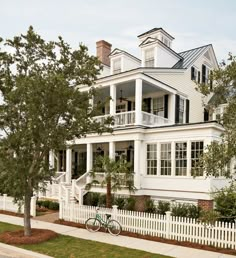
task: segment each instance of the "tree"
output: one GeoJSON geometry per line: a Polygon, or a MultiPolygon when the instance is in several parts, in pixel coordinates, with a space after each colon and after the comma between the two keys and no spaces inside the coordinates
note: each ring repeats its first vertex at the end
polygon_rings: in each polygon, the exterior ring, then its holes
{"type": "Polygon", "coordinates": [[[128,188],[129,192],[133,192],[135,189],[133,181],[133,173],[131,168],[131,164],[127,162],[123,159],[121,159],[117,161],[113,159],[110,159],[108,155],[107,157],[106,155],[104,156],[98,156],[95,163],[93,170],[90,173],[93,179],[91,182],[87,184],[86,188],[89,189],[94,185],[99,184],[102,186],[106,185],[106,206],[107,208],[111,208],[112,204],[112,192],[116,192],[116,191],[121,189],[122,185],[128,188]],[[96,178],[96,172],[102,172],[104,173],[104,177],[102,181],[100,183],[96,178]]]}
{"type": "Polygon", "coordinates": [[[96,115],[96,109],[89,104],[89,100],[95,93],[94,88],[87,92],[80,92],[80,85],[92,86],[101,68],[100,63],[97,58],[89,55],[87,47],[80,44],[77,50],[72,50],[68,44],[60,37],[55,41],[46,42],[30,26],[27,33],[4,41],[0,39],[0,47],[4,45],[5,52],[0,48],[0,91],[4,101],[0,104],[0,131],[4,132],[0,141],[0,187],[13,196],[16,202],[24,201],[24,231],[26,236],[31,236],[30,213],[30,200],[33,192],[39,190],[39,185],[53,176],[54,171],[49,168],[48,154],[50,150],[57,150],[65,148],[67,142],[72,140],[76,137],[82,137],[91,132],[101,133],[109,130],[110,117],[102,125],[91,118],[96,115]]]}
{"type": "Polygon", "coordinates": [[[213,142],[207,147],[206,151],[201,159],[202,167],[208,176],[212,175],[215,176],[223,175],[227,177],[231,177],[232,175],[229,169],[229,164],[232,159],[236,156],[236,114],[235,109],[236,111],[236,58],[230,52],[229,55],[228,64],[224,60],[221,64],[218,70],[213,71],[209,78],[213,81],[213,85],[209,84],[202,84],[198,85],[198,90],[206,96],[212,96],[206,107],[209,110],[213,110],[220,105],[227,103],[227,107],[225,108],[223,116],[219,117],[218,122],[223,124],[225,130],[221,137],[221,141],[217,142],[213,142]]]}

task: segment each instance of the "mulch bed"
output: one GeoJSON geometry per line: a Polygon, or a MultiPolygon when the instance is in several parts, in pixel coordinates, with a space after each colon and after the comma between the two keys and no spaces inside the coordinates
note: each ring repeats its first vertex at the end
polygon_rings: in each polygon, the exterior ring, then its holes
{"type": "Polygon", "coordinates": [[[13,216],[20,217],[24,217],[24,214],[17,213],[3,210],[0,210],[0,214],[10,215],[13,216]]]}
{"type": "Polygon", "coordinates": [[[58,236],[59,235],[55,232],[50,230],[44,229],[32,229],[32,233],[31,236],[24,236],[24,230],[12,231],[6,231],[1,234],[0,235],[0,241],[5,243],[8,244],[15,244],[19,245],[24,244],[35,244],[43,242],[54,238],[58,236]]]}
{"type": "MultiPolygon", "coordinates": [[[[217,247],[210,246],[194,243],[189,242],[185,241],[181,241],[166,239],[164,238],[147,235],[143,235],[136,233],[124,231],[123,231],[119,234],[125,236],[138,238],[148,240],[164,243],[169,244],[187,247],[199,249],[203,250],[210,251],[227,254],[236,255],[236,250],[220,248],[215,248],[217,247]]],[[[80,223],[69,222],[67,221],[61,220],[57,220],[53,223],[60,224],[74,227],[81,228],[85,228],[85,225],[80,223]]],[[[103,229],[101,230],[100,228],[100,231],[103,231],[103,229]]]]}

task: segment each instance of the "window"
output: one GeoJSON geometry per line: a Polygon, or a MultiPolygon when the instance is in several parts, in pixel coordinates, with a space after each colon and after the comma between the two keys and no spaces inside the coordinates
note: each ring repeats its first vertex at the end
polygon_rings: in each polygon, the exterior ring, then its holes
{"type": "Polygon", "coordinates": [[[121,72],[121,59],[116,59],[118,60],[114,60],[113,63],[113,74],[117,74],[121,72]]]}
{"type": "Polygon", "coordinates": [[[192,80],[196,81],[197,79],[197,69],[195,67],[191,67],[191,80],[192,80]]]}
{"type": "Polygon", "coordinates": [[[176,176],[186,176],[187,174],[187,143],[185,142],[179,142],[181,143],[176,143],[175,147],[175,168],[176,166],[175,172],[176,176]]]}
{"type": "Polygon", "coordinates": [[[164,99],[163,97],[159,97],[157,98],[153,98],[153,114],[158,115],[164,117],[164,99]]]}
{"type": "Polygon", "coordinates": [[[161,145],[161,175],[171,175],[171,143],[164,143],[162,144],[161,145]]]}
{"type": "Polygon", "coordinates": [[[154,49],[149,49],[145,51],[145,67],[154,67],[154,49]]]}
{"type": "Polygon", "coordinates": [[[180,98],[179,103],[179,123],[184,123],[184,113],[185,109],[184,111],[185,105],[185,100],[182,98],[180,98]]]}
{"type": "Polygon", "coordinates": [[[155,144],[148,144],[147,147],[147,175],[156,175],[157,173],[157,145],[155,144]]]}
{"type": "Polygon", "coordinates": [[[209,79],[210,75],[210,69],[204,65],[202,65],[202,83],[208,84],[210,81],[209,79]]]}
{"type": "Polygon", "coordinates": [[[203,141],[198,141],[194,142],[191,142],[191,169],[192,175],[197,176],[203,176],[203,172],[199,163],[199,159],[200,157],[203,153],[203,149],[204,145],[203,141]]]}

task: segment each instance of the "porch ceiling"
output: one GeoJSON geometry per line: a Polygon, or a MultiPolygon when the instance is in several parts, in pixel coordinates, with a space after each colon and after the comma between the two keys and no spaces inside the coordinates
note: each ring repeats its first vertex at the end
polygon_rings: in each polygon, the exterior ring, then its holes
{"type": "MultiPolygon", "coordinates": [[[[120,96],[120,92],[122,89],[122,94],[124,98],[134,97],[135,95],[135,80],[131,81],[130,81],[123,83],[121,83],[116,85],[116,88],[117,100],[120,96]]],[[[167,92],[161,88],[157,86],[147,82],[143,80],[143,86],[142,93],[143,95],[152,93],[157,92],[167,92]]],[[[99,88],[100,96],[102,97],[106,97],[110,96],[110,87],[99,88]]]]}

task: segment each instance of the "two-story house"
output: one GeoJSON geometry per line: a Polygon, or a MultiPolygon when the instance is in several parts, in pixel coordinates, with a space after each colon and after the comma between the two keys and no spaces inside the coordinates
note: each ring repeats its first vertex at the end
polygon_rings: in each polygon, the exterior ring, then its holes
{"type": "MultiPolygon", "coordinates": [[[[148,195],[155,200],[171,200],[196,203],[210,207],[212,204],[210,192],[225,185],[227,181],[223,178],[206,178],[202,172],[196,168],[199,156],[210,142],[219,140],[223,129],[221,125],[214,121],[206,122],[206,112],[204,112],[203,97],[196,89],[196,83],[210,83],[209,78],[210,71],[218,68],[217,62],[213,48],[211,44],[177,53],[172,47],[174,37],[161,28],[155,28],[138,36],[140,52],[140,59],[121,49],[115,48],[112,52],[111,44],[103,40],[97,42],[97,56],[103,64],[103,70],[94,87],[99,88],[100,96],[92,100],[95,106],[101,97],[102,99],[110,97],[110,101],[104,106],[101,116],[94,118],[101,122],[108,114],[114,117],[113,133],[87,135],[86,138],[76,139],[68,149],[57,154],[57,160],[51,155],[51,165],[56,166],[58,171],[64,172],[65,180],[69,185],[73,184],[73,193],[79,195],[80,202],[82,202],[83,189],[89,177],[89,172],[92,168],[95,157],[100,153],[108,155],[113,159],[124,157],[133,164],[134,172],[134,184],[137,190],[134,194],[138,200],[148,195]],[[195,176],[191,175],[194,166],[195,176]]],[[[105,192],[105,188],[97,187],[92,187],[91,191],[105,192]]],[[[128,191],[124,188],[117,193],[127,195],[128,191]]],[[[85,86],[80,90],[89,90],[85,86]]],[[[98,173],[97,178],[104,176],[98,173]]]]}

